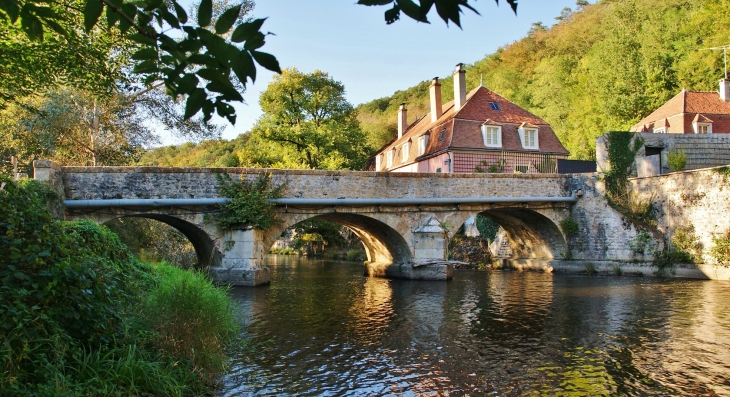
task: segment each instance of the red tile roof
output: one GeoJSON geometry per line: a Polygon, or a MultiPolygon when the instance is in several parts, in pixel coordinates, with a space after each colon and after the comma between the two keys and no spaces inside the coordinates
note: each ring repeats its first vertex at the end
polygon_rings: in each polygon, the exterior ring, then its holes
{"type": "Polygon", "coordinates": [[[430,113],[410,125],[401,138],[397,139],[383,147],[375,156],[396,148],[396,156],[393,160],[393,167],[415,161],[417,157],[428,157],[450,149],[461,149],[491,151],[514,151],[566,155],[570,154],[563,146],[548,123],[481,85],[467,94],[467,101],[459,111],[455,111],[453,101],[443,104],[443,115],[435,122],[431,122],[430,113]],[[502,148],[485,148],[480,128],[487,120],[492,124],[502,125],[502,148]],[[538,128],[538,140],[539,150],[523,148],[517,130],[523,122],[538,128]],[[418,137],[431,133],[424,155],[418,156],[418,137]],[[400,156],[402,145],[411,140],[408,160],[403,162],[400,156]],[[493,110],[489,102],[495,102],[501,110],[493,110]]]}
{"type": "Polygon", "coordinates": [[[659,122],[670,117],[687,113],[707,115],[730,115],[730,102],[726,102],[720,99],[718,92],[702,92],[683,90],[630,129],[634,132],[639,132],[645,129],[652,130],[654,125],[662,125],[659,122]]]}

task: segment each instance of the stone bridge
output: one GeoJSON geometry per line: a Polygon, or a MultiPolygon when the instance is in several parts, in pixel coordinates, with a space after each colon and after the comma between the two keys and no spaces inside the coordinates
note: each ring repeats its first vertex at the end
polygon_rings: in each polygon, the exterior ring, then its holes
{"type": "Polygon", "coordinates": [[[46,161],[36,161],[34,178],[47,181],[66,199],[65,219],[91,219],[100,223],[121,217],[145,217],[163,222],[182,232],[193,244],[201,267],[207,268],[217,282],[235,285],[261,285],[269,282],[269,274],[263,263],[266,253],[286,228],[311,218],[322,218],[340,223],[353,231],[362,241],[367,254],[366,273],[372,276],[415,279],[450,279],[452,266],[441,264],[418,267],[419,263],[446,259],[448,243],[466,219],[480,213],[494,220],[506,231],[513,257],[508,260],[513,266],[544,267],[554,262],[568,259],[601,260],[628,260],[632,257],[625,241],[637,232],[607,206],[592,176],[545,174],[434,174],[226,168],[92,167],[62,167],[46,161]],[[283,194],[276,207],[281,222],[269,230],[222,230],[215,222],[215,212],[224,198],[220,197],[217,173],[227,174],[234,179],[252,180],[262,173],[270,173],[274,185],[284,185],[283,194]],[[578,220],[582,233],[574,239],[572,248],[559,226],[560,221],[570,215],[578,220]]]}

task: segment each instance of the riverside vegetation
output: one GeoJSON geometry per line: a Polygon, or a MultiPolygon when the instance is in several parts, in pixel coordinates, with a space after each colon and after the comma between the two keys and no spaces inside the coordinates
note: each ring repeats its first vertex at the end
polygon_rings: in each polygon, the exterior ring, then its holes
{"type": "Polygon", "coordinates": [[[17,183],[3,177],[0,181],[0,206],[3,210],[0,222],[0,321],[0,396],[88,396],[92,395],[127,396],[165,395],[172,396],[202,395],[213,388],[226,363],[225,349],[239,332],[231,304],[225,290],[215,288],[202,273],[180,269],[165,263],[149,264],[138,261],[109,229],[88,221],[65,222],[54,220],[47,208],[47,201],[54,196],[44,185],[31,181],[17,183]]]}

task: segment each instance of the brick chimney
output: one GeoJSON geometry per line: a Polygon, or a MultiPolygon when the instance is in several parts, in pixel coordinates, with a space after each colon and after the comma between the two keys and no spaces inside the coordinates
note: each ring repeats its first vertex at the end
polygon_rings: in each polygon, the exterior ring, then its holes
{"type": "Polygon", "coordinates": [[[435,122],[441,117],[442,113],[442,105],[441,90],[441,86],[437,76],[432,81],[430,88],[430,98],[431,118],[431,122],[435,122]]]}
{"type": "Polygon", "coordinates": [[[726,102],[730,102],[730,81],[727,79],[722,79],[719,83],[719,91],[720,99],[726,102]]]}
{"type": "Polygon", "coordinates": [[[456,111],[460,110],[466,102],[466,90],[465,71],[463,68],[463,63],[456,64],[456,69],[454,73],[454,107],[456,111]]]}
{"type": "Polygon", "coordinates": [[[398,139],[400,139],[403,135],[405,131],[408,126],[407,119],[407,110],[405,106],[405,103],[402,103],[399,108],[398,117],[398,139]]]}

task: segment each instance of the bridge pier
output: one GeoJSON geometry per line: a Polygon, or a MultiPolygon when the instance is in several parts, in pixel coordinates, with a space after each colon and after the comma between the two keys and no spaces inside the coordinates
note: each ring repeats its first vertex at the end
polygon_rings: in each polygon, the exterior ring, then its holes
{"type": "Polygon", "coordinates": [[[210,275],[214,282],[218,284],[240,286],[256,286],[270,284],[269,269],[265,267],[263,262],[266,254],[266,248],[264,242],[264,232],[251,228],[244,230],[232,230],[224,232],[218,242],[220,242],[219,249],[223,256],[219,266],[214,266],[209,268],[210,275]]]}

